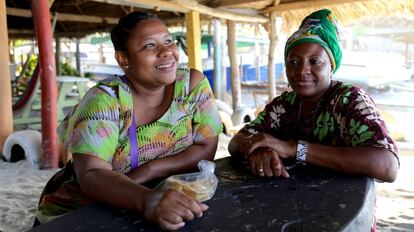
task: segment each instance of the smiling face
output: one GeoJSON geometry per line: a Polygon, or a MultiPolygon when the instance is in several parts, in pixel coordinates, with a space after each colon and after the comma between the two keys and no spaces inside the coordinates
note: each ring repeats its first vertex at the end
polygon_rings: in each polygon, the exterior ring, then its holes
{"type": "Polygon", "coordinates": [[[286,59],[286,73],[289,83],[293,90],[301,96],[301,98],[317,101],[329,87],[331,82],[332,72],[331,62],[325,49],[321,45],[314,43],[303,43],[292,48],[289,52],[286,59]]]}
{"type": "Polygon", "coordinates": [[[117,59],[119,64],[123,67],[128,66],[124,70],[129,79],[135,80],[141,85],[151,88],[155,88],[173,83],[175,81],[179,58],[178,48],[164,24],[159,19],[149,19],[141,21],[137,24],[131,36],[128,40],[126,46],[126,52],[117,51],[117,59]]]}

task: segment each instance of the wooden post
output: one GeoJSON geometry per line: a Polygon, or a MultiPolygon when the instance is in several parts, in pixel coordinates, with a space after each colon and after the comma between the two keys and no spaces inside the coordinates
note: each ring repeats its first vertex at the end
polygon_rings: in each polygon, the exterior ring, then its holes
{"type": "Polygon", "coordinates": [[[233,107],[234,110],[239,109],[241,106],[241,86],[239,73],[237,56],[236,35],[236,25],[235,21],[227,20],[227,27],[228,47],[228,51],[230,60],[231,76],[232,99],[233,107]]]}
{"type": "Polygon", "coordinates": [[[7,138],[13,131],[13,122],[12,103],[11,82],[9,68],[9,56],[8,35],[6,11],[6,1],[1,1],[0,4],[0,68],[2,75],[0,78],[0,110],[1,114],[0,121],[0,153],[2,153],[4,144],[7,138]]]}
{"type": "Polygon", "coordinates": [[[201,36],[200,21],[199,12],[193,11],[189,11],[191,12],[186,13],[186,21],[187,37],[188,59],[189,57],[188,67],[190,68],[194,68],[202,72],[203,71],[202,67],[201,50],[201,36]]]}
{"type": "Polygon", "coordinates": [[[53,41],[51,19],[47,0],[37,0],[32,2],[32,12],[38,45],[39,51],[39,65],[41,72],[41,112],[42,144],[43,168],[49,169],[50,168],[58,168],[58,139],[56,128],[57,130],[57,84],[55,68],[55,63],[53,51],[53,41]]]}
{"type": "Polygon", "coordinates": [[[80,53],[80,39],[78,38],[76,38],[76,54],[75,52],[76,56],[76,69],[79,76],[81,73],[81,68],[80,53]]]}
{"type": "MultiPolygon", "coordinates": [[[[257,41],[255,41],[255,58],[256,76],[256,80],[259,81],[260,81],[260,43],[257,41]]],[[[256,37],[259,37],[259,24],[256,24],[255,27],[255,33],[256,37]]]]}
{"type": "Polygon", "coordinates": [[[269,32],[269,38],[270,42],[269,46],[268,63],[268,71],[269,91],[269,101],[276,97],[276,93],[275,72],[275,66],[274,57],[275,49],[277,41],[276,28],[276,12],[272,11],[270,15],[269,32]]]}
{"type": "Polygon", "coordinates": [[[56,71],[56,72],[59,77],[62,73],[62,67],[60,59],[61,57],[61,47],[60,38],[61,37],[57,36],[55,38],[55,44],[56,42],[55,49],[55,55],[56,71]]]}
{"type": "Polygon", "coordinates": [[[227,64],[228,56],[226,56],[224,51],[227,49],[226,44],[224,41],[223,37],[221,37],[221,42],[222,40],[221,47],[221,61],[222,61],[220,65],[221,65],[221,96],[224,101],[224,97],[227,92],[227,64]]]}
{"type": "MultiPolygon", "coordinates": [[[[98,51],[99,53],[99,64],[105,64],[106,62],[104,54],[103,42],[102,41],[99,45],[98,51]]],[[[103,38],[103,33],[100,34],[101,38],[103,38]]]]}
{"type": "Polygon", "coordinates": [[[15,64],[16,63],[15,60],[15,49],[13,45],[15,44],[14,41],[10,41],[9,46],[10,44],[9,49],[10,47],[9,57],[9,61],[11,64],[15,64]]]}
{"type": "Polygon", "coordinates": [[[213,20],[214,32],[214,94],[216,99],[222,99],[221,89],[222,69],[222,59],[221,42],[222,44],[221,37],[221,26],[220,21],[219,19],[215,19],[213,20]]]}

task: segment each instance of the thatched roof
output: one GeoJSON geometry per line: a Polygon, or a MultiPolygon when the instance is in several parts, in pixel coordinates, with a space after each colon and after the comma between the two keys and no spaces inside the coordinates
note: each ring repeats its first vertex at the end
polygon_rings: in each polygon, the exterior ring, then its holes
{"type": "MultiPolygon", "coordinates": [[[[55,32],[57,36],[80,37],[95,32],[109,31],[117,21],[121,17],[132,11],[146,11],[154,13],[170,25],[183,24],[186,12],[193,10],[199,11],[204,22],[213,18],[229,19],[245,23],[264,23],[268,22],[270,12],[275,12],[284,19],[285,30],[296,28],[302,19],[312,11],[325,7],[334,11],[341,24],[347,24],[354,23],[362,17],[373,16],[377,17],[395,15],[402,17],[412,17],[414,13],[414,0],[279,0],[181,0],[53,0],[49,0],[51,4],[51,11],[57,18],[55,32]]],[[[23,37],[33,37],[33,24],[31,16],[31,0],[6,0],[7,12],[7,20],[10,38],[23,37]]]]}
{"type": "MultiPolygon", "coordinates": [[[[367,20],[371,19],[377,21],[377,20],[385,17],[398,16],[404,18],[412,18],[414,15],[414,0],[368,0],[366,1],[349,1],[349,3],[328,6],[328,8],[334,12],[341,25],[346,25],[362,23],[361,19],[367,20]]],[[[320,8],[318,5],[317,7],[307,8],[280,12],[281,17],[284,18],[287,23],[291,22],[291,24],[294,28],[298,27],[299,22],[310,13],[320,8]]],[[[380,27],[386,25],[376,25],[380,27]]],[[[394,26],[398,26],[395,23],[394,26]]]]}

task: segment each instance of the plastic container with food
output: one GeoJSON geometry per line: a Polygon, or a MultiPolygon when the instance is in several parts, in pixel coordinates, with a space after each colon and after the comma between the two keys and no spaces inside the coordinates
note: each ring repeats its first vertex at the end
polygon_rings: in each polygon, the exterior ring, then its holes
{"type": "Polygon", "coordinates": [[[214,173],[215,165],[212,161],[202,160],[198,163],[199,172],[184,174],[174,175],[169,177],[158,185],[155,189],[161,189],[163,190],[170,189],[181,192],[194,199],[200,202],[206,201],[212,198],[216,190],[218,184],[218,180],[214,173]]]}

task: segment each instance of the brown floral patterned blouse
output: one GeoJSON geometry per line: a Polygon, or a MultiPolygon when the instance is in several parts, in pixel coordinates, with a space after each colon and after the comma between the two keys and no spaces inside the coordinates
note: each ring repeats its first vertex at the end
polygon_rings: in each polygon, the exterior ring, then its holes
{"type": "Polygon", "coordinates": [[[374,102],[363,89],[355,86],[335,81],[331,87],[326,91],[317,105],[309,118],[301,118],[299,112],[301,101],[298,95],[294,92],[284,92],[267,105],[257,118],[243,128],[242,131],[254,134],[262,132],[270,134],[280,139],[287,140],[305,140],[312,143],[316,143],[324,145],[353,147],[362,145],[388,149],[395,154],[398,155],[398,149],[395,143],[390,136],[389,132],[376,107],[374,102]]]}

